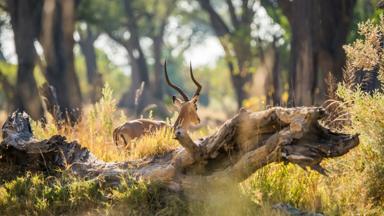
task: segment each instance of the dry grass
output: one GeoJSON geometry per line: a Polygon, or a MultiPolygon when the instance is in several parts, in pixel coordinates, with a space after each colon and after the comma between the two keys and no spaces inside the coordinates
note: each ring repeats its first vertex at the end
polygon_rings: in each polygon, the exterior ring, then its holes
{"type": "MultiPolygon", "coordinates": [[[[112,135],[113,129],[127,121],[128,118],[123,111],[116,109],[116,101],[112,96],[112,92],[108,85],[103,90],[103,97],[96,105],[90,105],[85,107],[80,122],[74,127],[66,127],[58,130],[51,116],[48,116],[46,128],[42,128],[39,122],[32,122],[32,126],[35,136],[40,139],[47,139],[56,134],[61,134],[71,141],[75,140],[79,142],[82,146],[86,147],[99,158],[105,161],[123,161],[161,154],[167,152],[180,146],[174,138],[172,128],[164,128],[153,133],[132,141],[127,149],[118,147],[114,144],[112,135]]],[[[191,138],[198,138],[206,135],[213,131],[206,125],[191,133],[191,138]]],[[[170,125],[172,120],[167,120],[170,125]]],[[[172,118],[175,119],[176,113],[172,118]]]]}

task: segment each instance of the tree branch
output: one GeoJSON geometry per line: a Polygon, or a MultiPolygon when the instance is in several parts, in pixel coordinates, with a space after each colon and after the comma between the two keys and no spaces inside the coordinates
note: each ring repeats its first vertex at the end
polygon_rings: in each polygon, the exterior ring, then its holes
{"type": "Polygon", "coordinates": [[[225,23],[224,21],[214,9],[211,4],[210,1],[211,0],[198,0],[202,9],[203,9],[208,13],[213,27],[215,32],[218,37],[221,37],[227,34],[230,34],[230,31],[228,27],[225,23]]]}
{"type": "Polygon", "coordinates": [[[188,134],[183,128],[180,127],[176,129],[175,134],[175,140],[176,138],[179,142],[193,158],[196,161],[200,161],[203,157],[203,153],[199,147],[199,146],[195,144],[188,134]]]}
{"type": "Polygon", "coordinates": [[[236,11],[232,2],[232,0],[226,0],[226,1],[230,15],[232,24],[235,29],[239,24],[239,21],[236,14],[236,11]]]}

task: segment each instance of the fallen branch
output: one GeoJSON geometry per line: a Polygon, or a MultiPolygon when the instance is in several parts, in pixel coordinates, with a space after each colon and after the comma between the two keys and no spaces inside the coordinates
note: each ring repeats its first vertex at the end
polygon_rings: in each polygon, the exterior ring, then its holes
{"type": "Polygon", "coordinates": [[[212,135],[194,142],[184,130],[178,128],[175,132],[175,137],[182,146],[165,154],[133,161],[119,162],[105,162],[98,159],[88,150],[75,141],[70,143],[62,136],[56,135],[47,140],[38,140],[34,138],[30,128],[28,116],[22,113],[13,113],[4,124],[2,130],[4,139],[0,145],[0,152],[2,158],[33,170],[60,169],[68,169],[77,175],[84,177],[91,178],[102,176],[112,183],[117,183],[121,175],[128,175],[139,178],[166,183],[176,189],[186,189],[195,187],[202,183],[206,184],[211,183],[217,184],[229,181],[234,182],[240,182],[246,179],[258,169],[270,163],[277,162],[294,163],[305,169],[308,167],[322,174],[326,174],[325,169],[321,167],[320,162],[325,158],[337,157],[345,154],[359,143],[358,135],[335,133],[321,126],[318,121],[326,115],[325,111],[321,108],[311,107],[287,108],[276,107],[260,112],[250,112],[243,109],[231,119],[227,121],[212,135]]]}

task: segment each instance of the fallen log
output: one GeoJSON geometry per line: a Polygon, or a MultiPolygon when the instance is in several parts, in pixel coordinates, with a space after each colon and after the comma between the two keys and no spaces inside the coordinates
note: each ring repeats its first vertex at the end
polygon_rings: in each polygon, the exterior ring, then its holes
{"type": "Polygon", "coordinates": [[[3,140],[0,145],[0,154],[2,159],[25,167],[32,170],[67,169],[79,176],[87,178],[104,177],[106,181],[113,184],[118,183],[121,176],[128,175],[132,177],[153,181],[159,181],[168,185],[174,189],[181,190],[196,187],[200,184],[235,182],[240,182],[246,179],[258,169],[270,163],[276,162],[293,163],[305,169],[309,168],[322,174],[326,175],[326,171],[320,164],[323,159],[337,157],[345,154],[359,143],[358,135],[351,135],[333,132],[319,124],[319,120],[327,114],[322,108],[311,107],[285,108],[275,107],[264,111],[252,112],[242,109],[233,118],[228,120],[214,133],[208,137],[193,141],[189,136],[187,132],[180,128],[175,130],[175,137],[182,146],[164,154],[132,161],[118,162],[105,162],[99,159],[88,150],[75,141],[68,142],[64,136],[56,135],[46,140],[37,140],[33,135],[29,122],[29,117],[24,113],[16,112],[9,116],[2,128],[3,140]]]}

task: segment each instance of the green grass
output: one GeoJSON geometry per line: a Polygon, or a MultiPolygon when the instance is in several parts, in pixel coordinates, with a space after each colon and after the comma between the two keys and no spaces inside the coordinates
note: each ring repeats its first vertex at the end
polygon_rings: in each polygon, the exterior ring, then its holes
{"type": "Polygon", "coordinates": [[[57,176],[45,176],[41,174],[34,174],[28,173],[25,175],[17,178],[4,184],[0,187],[0,215],[13,215],[17,214],[34,215],[84,214],[84,213],[107,214],[117,215],[122,212],[126,215],[169,215],[169,213],[181,214],[185,210],[185,206],[178,195],[167,191],[162,185],[146,183],[129,179],[123,179],[120,186],[112,188],[103,186],[100,182],[89,180],[79,179],[64,173],[57,176]]]}

